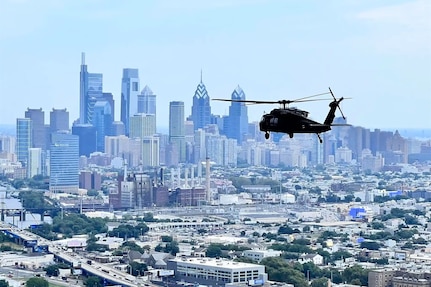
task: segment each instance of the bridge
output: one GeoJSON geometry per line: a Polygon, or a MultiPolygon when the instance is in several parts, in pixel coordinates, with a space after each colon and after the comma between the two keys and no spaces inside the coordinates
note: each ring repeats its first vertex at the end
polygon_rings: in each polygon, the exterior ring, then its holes
{"type": "MultiPolygon", "coordinates": [[[[103,279],[106,285],[120,285],[124,287],[140,287],[141,285],[136,279],[136,277],[106,265],[93,261],[90,262],[87,258],[80,256],[76,254],[64,251],[61,246],[57,246],[52,242],[44,238],[27,231],[11,226],[4,224],[0,224],[0,231],[12,238],[14,238],[17,244],[23,245],[34,250],[46,247],[46,251],[53,254],[57,260],[70,264],[73,268],[77,268],[81,269],[83,273],[97,276],[103,279]]],[[[144,286],[158,286],[147,281],[144,286]]]]}

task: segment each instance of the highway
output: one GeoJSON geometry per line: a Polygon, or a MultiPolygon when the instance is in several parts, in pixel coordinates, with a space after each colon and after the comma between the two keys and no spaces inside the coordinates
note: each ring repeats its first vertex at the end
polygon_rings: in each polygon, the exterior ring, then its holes
{"type": "MultiPolygon", "coordinates": [[[[50,253],[54,254],[54,256],[72,264],[73,268],[79,266],[82,270],[106,280],[114,285],[116,284],[127,287],[138,287],[145,284],[138,283],[136,277],[106,265],[93,261],[89,265],[87,262],[88,259],[77,254],[64,251],[61,247],[57,246],[50,241],[37,235],[21,229],[4,224],[2,224],[0,228],[2,230],[7,230],[23,238],[32,238],[37,240],[39,245],[47,245],[50,253]]],[[[144,286],[159,286],[147,281],[144,286]]]]}

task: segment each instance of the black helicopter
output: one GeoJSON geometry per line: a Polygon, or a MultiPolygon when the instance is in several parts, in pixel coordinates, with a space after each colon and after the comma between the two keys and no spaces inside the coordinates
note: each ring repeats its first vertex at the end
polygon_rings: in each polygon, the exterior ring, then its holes
{"type": "Polygon", "coordinates": [[[336,99],[330,87],[328,92],[301,98],[294,100],[266,101],[223,99],[212,99],[218,101],[241,102],[251,104],[280,104],[281,108],[274,109],[268,114],[264,114],[259,124],[260,130],[265,132],[265,138],[268,139],[270,132],[279,132],[288,134],[291,139],[295,133],[315,133],[318,137],[321,144],[322,140],[320,133],[330,131],[332,126],[345,126],[348,124],[333,124],[336,109],[339,109],[343,119],[346,119],[339,106],[340,102],[346,98],[342,98],[336,99]],[[332,101],[329,105],[330,109],[323,124],[308,118],[309,112],[295,108],[290,108],[289,104],[293,103],[313,101],[327,100],[329,99],[309,99],[311,98],[328,94],[332,94],[332,101]]]}

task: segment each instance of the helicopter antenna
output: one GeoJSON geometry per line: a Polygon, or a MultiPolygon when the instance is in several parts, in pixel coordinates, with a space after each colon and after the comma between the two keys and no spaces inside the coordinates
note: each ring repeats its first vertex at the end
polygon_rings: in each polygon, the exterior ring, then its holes
{"type": "Polygon", "coordinates": [[[337,106],[344,120],[345,119],[346,119],[339,105],[339,103],[343,100],[343,96],[342,98],[339,98],[341,99],[337,101],[337,100],[334,95],[330,87],[329,88],[330,94],[331,94],[334,100],[335,101],[337,102],[337,106]]]}

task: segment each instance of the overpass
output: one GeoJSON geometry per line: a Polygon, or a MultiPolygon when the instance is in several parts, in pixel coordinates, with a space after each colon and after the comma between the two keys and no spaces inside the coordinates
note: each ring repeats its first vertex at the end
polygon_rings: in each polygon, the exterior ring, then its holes
{"type": "MultiPolygon", "coordinates": [[[[141,285],[136,279],[136,277],[103,264],[93,261],[89,265],[89,261],[87,258],[77,255],[77,254],[64,251],[61,247],[57,246],[49,240],[27,231],[4,224],[0,224],[0,231],[12,238],[14,238],[16,242],[34,250],[41,246],[45,246],[47,247],[46,251],[53,254],[57,260],[70,264],[74,268],[79,268],[85,273],[100,277],[105,281],[106,285],[120,285],[126,287],[140,287],[141,285]]],[[[159,286],[146,281],[145,286],[159,286]]]]}

